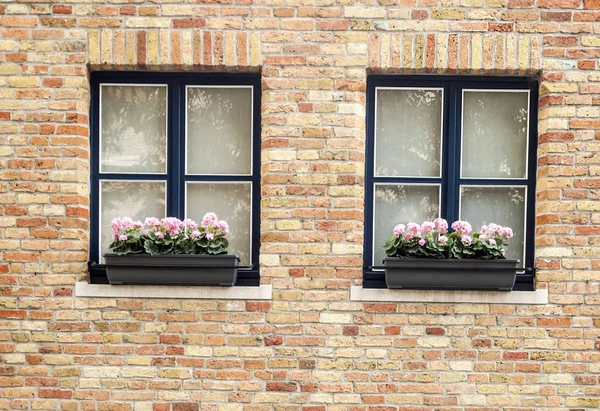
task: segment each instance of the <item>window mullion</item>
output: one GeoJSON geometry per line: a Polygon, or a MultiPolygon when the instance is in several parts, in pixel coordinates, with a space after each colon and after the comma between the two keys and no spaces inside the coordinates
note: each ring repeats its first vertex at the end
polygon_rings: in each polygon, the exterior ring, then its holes
{"type": "Polygon", "coordinates": [[[174,79],[171,83],[171,88],[172,92],[169,96],[169,105],[172,121],[170,127],[171,134],[169,139],[170,143],[170,156],[172,165],[169,177],[169,190],[170,196],[169,201],[170,209],[168,215],[183,218],[183,213],[184,193],[182,189],[183,181],[182,175],[184,158],[181,154],[182,150],[182,143],[184,131],[181,126],[182,109],[181,86],[181,81],[174,79]]]}
{"type": "Polygon", "coordinates": [[[459,215],[459,187],[461,143],[460,138],[461,134],[461,116],[462,112],[461,108],[462,100],[460,97],[460,89],[456,83],[450,82],[448,85],[448,98],[447,103],[448,123],[446,135],[447,145],[447,165],[444,170],[446,173],[444,180],[446,185],[445,189],[446,195],[446,219],[451,222],[457,220],[459,215]]]}

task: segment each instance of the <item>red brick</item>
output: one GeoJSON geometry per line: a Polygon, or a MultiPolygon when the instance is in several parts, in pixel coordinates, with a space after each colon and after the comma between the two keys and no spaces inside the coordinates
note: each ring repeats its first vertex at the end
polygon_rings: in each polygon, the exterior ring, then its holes
{"type": "Polygon", "coordinates": [[[176,28],[202,28],[206,27],[206,19],[204,18],[186,18],[184,19],[174,19],[173,22],[173,27],[176,28]]]}
{"type": "Polygon", "coordinates": [[[571,319],[569,318],[553,318],[549,317],[551,318],[539,318],[536,320],[536,324],[541,327],[562,327],[567,328],[571,326],[571,319]]]}
{"type": "Polygon", "coordinates": [[[71,6],[61,5],[54,5],[52,8],[52,12],[56,14],[72,14],[72,8],[71,6]]]}
{"type": "Polygon", "coordinates": [[[264,342],[265,346],[281,345],[283,342],[283,340],[281,336],[265,336],[264,338],[264,342]]]}
{"type": "Polygon", "coordinates": [[[69,390],[54,389],[40,388],[38,396],[41,398],[48,398],[67,399],[71,399],[73,396],[73,391],[69,390]]]}
{"type": "Polygon", "coordinates": [[[296,383],[290,382],[267,382],[266,389],[268,391],[276,391],[293,392],[298,391],[298,388],[296,383]]]}

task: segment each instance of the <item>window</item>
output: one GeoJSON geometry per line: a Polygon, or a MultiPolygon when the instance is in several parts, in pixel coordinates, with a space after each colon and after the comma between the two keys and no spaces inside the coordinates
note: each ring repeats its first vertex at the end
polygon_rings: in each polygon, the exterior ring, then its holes
{"type": "Polygon", "coordinates": [[[229,223],[231,230],[229,251],[239,255],[244,268],[238,275],[237,285],[258,285],[260,136],[260,78],[252,74],[177,73],[163,74],[110,72],[92,74],[92,99],[91,118],[92,130],[91,229],[90,270],[92,283],[107,283],[102,255],[107,252],[111,237],[110,221],[119,215],[141,220],[148,216],[190,218],[200,223],[205,212],[212,211],[229,223]]]}
{"type": "Polygon", "coordinates": [[[519,258],[524,269],[518,274],[515,290],[533,290],[535,187],[537,137],[537,81],[531,78],[434,76],[372,76],[368,78],[367,159],[366,165],[365,264],[364,287],[385,288],[384,274],[380,269],[384,255],[382,245],[390,237],[395,223],[420,222],[442,216],[450,222],[460,219],[470,221],[477,230],[484,223],[494,222],[512,227],[515,235],[507,252],[507,258],[519,258]]]}

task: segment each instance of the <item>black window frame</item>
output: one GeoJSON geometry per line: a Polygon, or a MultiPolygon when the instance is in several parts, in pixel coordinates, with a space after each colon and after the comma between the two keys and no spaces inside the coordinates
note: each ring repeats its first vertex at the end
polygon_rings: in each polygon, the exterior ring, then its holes
{"type": "MultiPolygon", "coordinates": [[[[525,260],[519,272],[513,290],[530,291],[535,290],[535,260],[534,256],[535,240],[535,213],[538,131],[538,79],[534,77],[501,76],[417,75],[370,75],[367,79],[367,135],[365,159],[365,232],[364,247],[363,288],[387,288],[381,262],[373,262],[373,233],[374,189],[375,183],[387,182],[392,183],[435,183],[441,185],[441,216],[451,222],[458,219],[460,194],[460,185],[464,183],[488,186],[510,185],[519,179],[464,179],[460,178],[462,94],[462,89],[517,89],[530,91],[527,179],[520,179],[518,184],[527,187],[526,206],[525,260]],[[412,87],[443,88],[442,173],[441,177],[410,178],[396,177],[378,177],[374,176],[375,151],[375,100],[377,87],[412,87]]],[[[395,222],[390,222],[390,232],[395,222]]]]}
{"type": "Polygon", "coordinates": [[[251,266],[240,268],[235,286],[259,286],[260,212],[260,175],[261,121],[261,83],[259,74],[251,73],[174,73],[130,72],[92,72],[90,80],[91,88],[90,127],[90,164],[91,168],[90,219],[91,223],[90,232],[89,271],[91,284],[108,284],[105,265],[99,263],[99,236],[100,232],[99,219],[100,214],[99,193],[101,179],[120,180],[159,180],[166,181],[166,215],[184,219],[185,207],[185,183],[194,181],[211,182],[251,182],[251,266]],[[102,83],[119,84],[167,84],[167,170],[165,174],[134,174],[100,173],[99,146],[100,142],[99,129],[100,87],[102,83]],[[186,175],[185,164],[185,120],[186,94],[186,86],[253,86],[252,141],[252,164],[251,175],[186,175]]]}

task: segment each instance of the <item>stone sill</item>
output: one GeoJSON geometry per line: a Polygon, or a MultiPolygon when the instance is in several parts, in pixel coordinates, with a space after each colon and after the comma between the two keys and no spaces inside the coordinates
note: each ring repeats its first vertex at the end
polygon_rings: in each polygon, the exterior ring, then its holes
{"type": "Polygon", "coordinates": [[[496,291],[463,291],[441,290],[408,290],[370,289],[366,289],[361,286],[352,286],[350,292],[350,301],[392,302],[421,303],[477,303],[525,305],[543,305],[548,304],[548,289],[539,289],[535,291],[512,291],[508,292],[496,291]]]}
{"type": "Polygon", "coordinates": [[[242,286],[226,287],[209,287],[163,286],[112,285],[98,284],[90,284],[86,282],[76,282],[75,287],[75,297],[110,298],[162,299],[207,299],[230,300],[272,300],[272,285],[261,285],[257,287],[242,286]]]}

